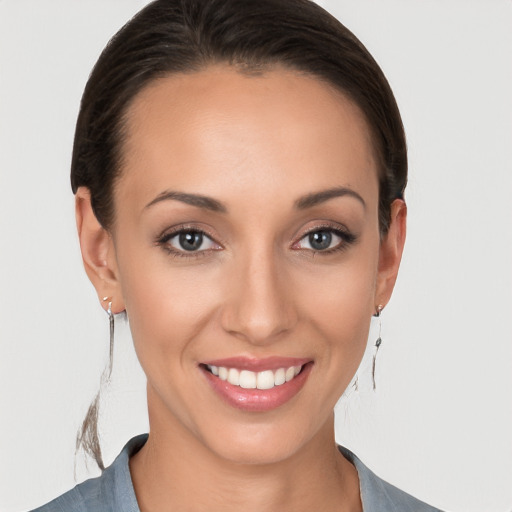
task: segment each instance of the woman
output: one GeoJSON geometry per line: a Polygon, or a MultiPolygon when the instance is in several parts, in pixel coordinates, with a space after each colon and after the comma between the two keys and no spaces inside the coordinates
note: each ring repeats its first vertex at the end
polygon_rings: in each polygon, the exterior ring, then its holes
{"type": "MultiPolygon", "coordinates": [[[[353,379],[366,347],[371,317],[380,315],[393,291],[405,239],[406,207],[403,198],[407,169],[405,139],[396,103],[381,70],[358,40],[324,10],[305,0],[270,0],[251,2],[236,0],[157,1],[145,8],[117,34],[101,55],[85,90],[76,129],[71,178],[76,198],[76,217],[84,265],[109,318],[126,311],[139,361],[147,376],[150,435],[133,439],[100,478],[88,481],[38,510],[229,510],[233,509],[298,510],[434,510],[377,477],[351,453],[335,445],[333,407],[353,379]]],[[[82,433],[100,462],[91,409],[82,433]]]]}

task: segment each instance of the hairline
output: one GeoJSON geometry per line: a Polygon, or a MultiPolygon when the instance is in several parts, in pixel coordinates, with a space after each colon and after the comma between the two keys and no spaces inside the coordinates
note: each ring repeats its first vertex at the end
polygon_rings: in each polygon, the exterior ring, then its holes
{"type": "Polygon", "coordinates": [[[348,91],[322,75],[313,71],[304,69],[282,61],[278,59],[265,61],[238,61],[210,58],[194,64],[183,70],[164,71],[157,73],[150,77],[124,105],[120,113],[117,130],[118,136],[117,144],[118,159],[113,179],[111,183],[111,194],[113,207],[111,221],[109,226],[104,226],[106,230],[112,232],[116,221],[116,211],[115,192],[116,186],[123,176],[123,169],[126,165],[126,143],[130,135],[130,115],[133,105],[141,95],[162,81],[175,76],[184,76],[197,74],[213,68],[224,69],[232,69],[248,78],[257,78],[269,73],[283,71],[299,77],[306,77],[320,82],[326,86],[334,97],[348,101],[351,106],[357,109],[363,120],[366,128],[365,135],[368,145],[371,150],[371,158],[376,169],[379,186],[378,202],[380,202],[380,192],[381,184],[385,170],[384,160],[380,146],[378,142],[378,137],[367,115],[355,97],[348,91]]]}

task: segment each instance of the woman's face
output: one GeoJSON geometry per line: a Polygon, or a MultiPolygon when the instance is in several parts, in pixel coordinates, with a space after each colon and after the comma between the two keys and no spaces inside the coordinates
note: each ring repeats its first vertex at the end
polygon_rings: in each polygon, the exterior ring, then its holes
{"type": "Polygon", "coordinates": [[[111,293],[116,310],[126,308],[137,353],[148,380],[148,403],[152,431],[162,436],[180,434],[183,443],[197,444],[224,458],[241,462],[269,462],[285,459],[313,440],[332,436],[333,407],[357,370],[366,344],[370,320],[378,304],[387,302],[394,280],[383,255],[378,223],[378,181],[369,132],[362,114],[349,100],[319,80],[289,71],[276,70],[249,77],[228,67],[218,66],[199,72],[159,79],[138,95],[129,109],[122,175],[115,188],[115,221],[107,261],[114,287],[99,294],[111,293]]]}

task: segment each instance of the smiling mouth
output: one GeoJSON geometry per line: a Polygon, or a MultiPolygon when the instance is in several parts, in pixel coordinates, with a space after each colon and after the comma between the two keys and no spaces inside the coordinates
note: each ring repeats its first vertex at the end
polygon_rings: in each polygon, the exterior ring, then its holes
{"type": "Polygon", "coordinates": [[[305,365],[299,365],[279,368],[275,370],[265,370],[257,372],[244,369],[231,368],[223,366],[218,366],[207,364],[203,367],[222,381],[226,381],[230,384],[245,389],[251,389],[268,390],[282,385],[293,380],[296,376],[300,374],[305,365]]]}
{"type": "Polygon", "coordinates": [[[286,357],[251,358],[242,356],[206,361],[198,365],[200,369],[214,392],[229,405],[246,412],[264,412],[273,410],[292,400],[304,386],[308,379],[315,361],[308,358],[286,357]]]}

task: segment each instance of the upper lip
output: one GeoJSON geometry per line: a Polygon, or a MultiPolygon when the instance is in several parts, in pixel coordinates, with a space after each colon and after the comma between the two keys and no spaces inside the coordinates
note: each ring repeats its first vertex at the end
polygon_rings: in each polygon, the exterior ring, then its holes
{"type": "Polygon", "coordinates": [[[241,370],[247,370],[257,372],[267,370],[276,370],[282,368],[288,368],[294,366],[301,366],[311,361],[312,360],[307,358],[285,357],[274,356],[263,358],[255,358],[242,356],[241,356],[205,361],[201,364],[220,367],[233,368],[241,370]]]}

